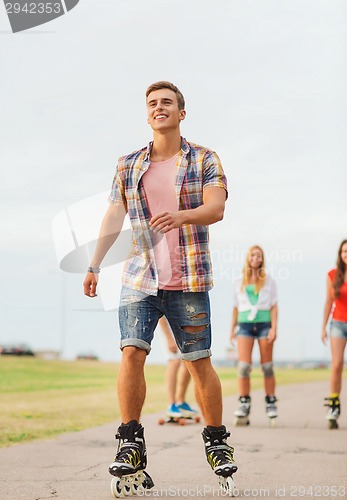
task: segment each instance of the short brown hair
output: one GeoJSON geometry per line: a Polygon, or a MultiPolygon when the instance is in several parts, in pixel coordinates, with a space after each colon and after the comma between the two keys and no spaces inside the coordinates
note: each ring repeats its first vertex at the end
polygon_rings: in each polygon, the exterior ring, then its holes
{"type": "Polygon", "coordinates": [[[178,103],[178,107],[180,111],[185,109],[185,102],[184,97],[180,90],[173,84],[171,82],[165,81],[160,81],[150,85],[147,89],[146,94],[146,99],[147,99],[150,93],[157,90],[164,89],[168,89],[172,91],[176,94],[178,103]]]}

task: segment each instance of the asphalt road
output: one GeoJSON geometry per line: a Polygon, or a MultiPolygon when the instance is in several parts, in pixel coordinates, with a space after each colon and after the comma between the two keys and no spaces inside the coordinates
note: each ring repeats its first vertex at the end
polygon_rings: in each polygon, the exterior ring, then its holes
{"type": "MultiPolygon", "coordinates": [[[[323,398],[328,392],[328,382],[280,386],[277,392],[279,400],[279,415],[276,428],[271,428],[265,415],[263,395],[260,391],[254,392],[250,426],[232,428],[233,412],[237,405],[237,398],[233,396],[224,399],[224,422],[233,433],[229,441],[235,448],[235,457],[240,469],[234,476],[239,498],[264,499],[290,498],[294,499],[347,498],[347,411],[343,410],[347,402],[347,386],[342,392],[342,414],[339,421],[339,430],[328,430],[325,418],[325,410],[322,405],[323,398]]],[[[52,440],[14,446],[0,450],[0,499],[27,500],[59,499],[64,500],[111,500],[110,479],[107,468],[115,453],[116,444],[113,438],[116,424],[108,424],[84,431],[66,434],[52,440]]],[[[145,415],[143,420],[149,456],[148,471],[156,484],[146,495],[150,497],[208,498],[221,497],[216,478],[210,469],[205,459],[201,436],[202,424],[190,424],[184,427],[170,424],[158,426],[158,415],[145,415]]]]}

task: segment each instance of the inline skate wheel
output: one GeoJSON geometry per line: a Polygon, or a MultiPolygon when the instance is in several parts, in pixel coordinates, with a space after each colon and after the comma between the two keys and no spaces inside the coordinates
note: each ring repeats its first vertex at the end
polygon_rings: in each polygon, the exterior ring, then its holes
{"type": "Polygon", "coordinates": [[[329,420],[329,429],[338,429],[338,424],[336,420],[329,420]]]}
{"type": "Polygon", "coordinates": [[[222,492],[222,495],[233,497],[235,496],[235,493],[236,487],[232,477],[231,476],[227,477],[219,476],[219,485],[222,492]]]}

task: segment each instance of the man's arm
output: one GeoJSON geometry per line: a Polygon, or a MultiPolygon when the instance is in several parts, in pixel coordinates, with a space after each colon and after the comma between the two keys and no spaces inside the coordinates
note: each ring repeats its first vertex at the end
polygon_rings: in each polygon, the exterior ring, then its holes
{"type": "MultiPolygon", "coordinates": [[[[95,252],[90,264],[91,267],[99,267],[106,254],[116,240],[122,228],[126,212],[125,208],[123,204],[110,204],[102,221],[99,234],[95,252]]],[[[83,284],[84,288],[84,294],[91,297],[96,297],[97,275],[93,273],[87,273],[86,277],[83,284]]]]}
{"type": "Polygon", "coordinates": [[[203,192],[203,204],[195,209],[176,211],[178,212],[162,212],[153,217],[150,221],[151,228],[156,232],[166,233],[172,229],[180,227],[185,224],[204,225],[210,225],[223,219],[226,197],[226,192],[223,188],[213,186],[209,187],[206,187],[203,192]]]}

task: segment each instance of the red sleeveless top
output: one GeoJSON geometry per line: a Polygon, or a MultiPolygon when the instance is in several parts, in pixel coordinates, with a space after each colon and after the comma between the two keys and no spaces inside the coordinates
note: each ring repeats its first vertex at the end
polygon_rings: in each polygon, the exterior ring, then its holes
{"type": "MultiPolygon", "coordinates": [[[[331,292],[334,303],[333,313],[332,318],[337,321],[347,322],[347,282],[344,282],[340,290],[340,296],[336,299],[334,295],[334,290],[335,289],[331,288],[331,292]]],[[[336,274],[336,269],[332,269],[332,270],[328,272],[328,276],[333,284],[336,274]]]]}

